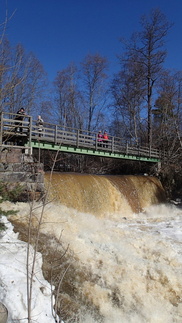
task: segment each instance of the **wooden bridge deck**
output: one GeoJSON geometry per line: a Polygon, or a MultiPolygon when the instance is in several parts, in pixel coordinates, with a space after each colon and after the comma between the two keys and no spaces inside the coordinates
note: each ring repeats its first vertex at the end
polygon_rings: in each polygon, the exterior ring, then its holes
{"type": "Polygon", "coordinates": [[[159,150],[145,146],[138,146],[129,144],[121,138],[112,136],[109,136],[107,146],[99,146],[99,142],[97,140],[97,133],[73,128],[63,127],[55,124],[45,123],[41,133],[36,125],[36,121],[32,120],[32,116],[26,116],[19,126],[19,130],[15,131],[17,126],[17,120],[15,120],[15,114],[7,113],[1,113],[0,134],[0,149],[8,148],[9,147],[22,148],[22,146],[28,150],[29,154],[32,154],[33,148],[56,150],[59,150],[65,152],[91,155],[116,158],[154,162],[160,162],[160,154],[159,150]]]}

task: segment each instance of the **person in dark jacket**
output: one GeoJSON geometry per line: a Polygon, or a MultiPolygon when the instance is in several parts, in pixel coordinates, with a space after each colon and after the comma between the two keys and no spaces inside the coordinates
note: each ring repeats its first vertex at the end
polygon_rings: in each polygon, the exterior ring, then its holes
{"type": "Polygon", "coordinates": [[[16,114],[15,120],[18,120],[18,122],[15,122],[16,127],[15,128],[15,132],[19,131],[21,134],[23,131],[22,122],[25,116],[25,112],[24,108],[19,109],[17,112],[17,116],[16,114]]]}

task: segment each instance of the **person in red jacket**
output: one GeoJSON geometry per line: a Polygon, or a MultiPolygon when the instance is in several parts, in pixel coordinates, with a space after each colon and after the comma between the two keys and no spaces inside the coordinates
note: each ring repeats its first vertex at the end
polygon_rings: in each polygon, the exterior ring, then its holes
{"type": "Polygon", "coordinates": [[[109,140],[108,135],[105,129],[103,136],[103,147],[108,148],[108,138],[109,140]]]}
{"type": "Polygon", "coordinates": [[[98,147],[102,147],[102,146],[103,138],[102,140],[103,136],[101,130],[98,132],[97,139],[98,147]]]}

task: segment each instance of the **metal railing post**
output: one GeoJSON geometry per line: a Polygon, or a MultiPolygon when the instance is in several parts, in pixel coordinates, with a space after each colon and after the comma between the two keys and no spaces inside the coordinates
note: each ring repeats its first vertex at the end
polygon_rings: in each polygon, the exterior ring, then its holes
{"type": "Polygon", "coordinates": [[[126,155],[128,155],[128,141],[126,144],[126,155]]]}
{"type": "Polygon", "coordinates": [[[140,156],[140,145],[138,143],[138,156],[140,156]]]}
{"type": "Polygon", "coordinates": [[[95,148],[97,151],[98,145],[98,138],[96,133],[95,140],[95,148]]]}
{"type": "Polygon", "coordinates": [[[55,125],[55,135],[54,139],[55,145],[57,142],[57,134],[58,128],[57,130],[57,125],[55,125]]]}
{"type": "Polygon", "coordinates": [[[32,139],[32,118],[30,115],[29,120],[29,155],[32,155],[32,141],[31,143],[32,139]]]}
{"type": "Polygon", "coordinates": [[[1,112],[0,119],[0,144],[2,147],[2,143],[3,141],[2,142],[3,136],[3,112],[1,112]]]}
{"type": "Polygon", "coordinates": [[[76,141],[77,149],[79,146],[79,128],[77,131],[77,136],[76,141]]]}
{"type": "Polygon", "coordinates": [[[114,152],[114,135],[112,138],[112,142],[111,145],[112,145],[111,148],[113,154],[114,152]]]}

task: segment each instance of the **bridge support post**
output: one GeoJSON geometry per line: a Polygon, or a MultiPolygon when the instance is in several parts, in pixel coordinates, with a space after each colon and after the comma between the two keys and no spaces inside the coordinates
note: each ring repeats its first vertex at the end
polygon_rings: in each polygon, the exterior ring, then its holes
{"type": "Polygon", "coordinates": [[[158,162],[157,165],[157,172],[160,173],[161,169],[161,162],[158,162]]]}

